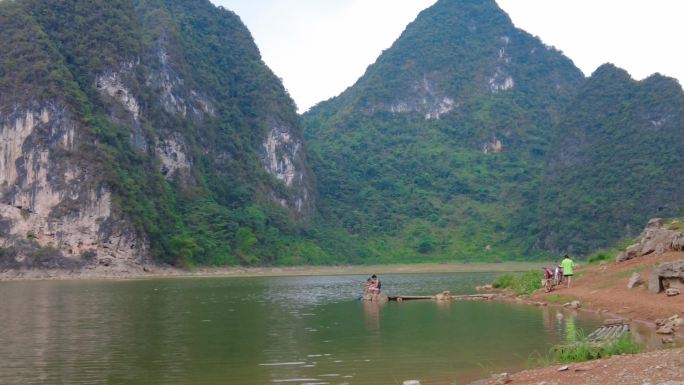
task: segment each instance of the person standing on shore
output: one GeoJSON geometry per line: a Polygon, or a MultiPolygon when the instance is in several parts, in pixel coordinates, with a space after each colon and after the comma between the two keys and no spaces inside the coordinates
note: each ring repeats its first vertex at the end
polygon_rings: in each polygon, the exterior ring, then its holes
{"type": "Polygon", "coordinates": [[[565,255],[564,258],[561,263],[561,266],[563,270],[563,275],[567,280],[567,287],[570,288],[571,286],[571,279],[573,275],[573,271],[574,263],[572,259],[569,255],[565,255]]]}

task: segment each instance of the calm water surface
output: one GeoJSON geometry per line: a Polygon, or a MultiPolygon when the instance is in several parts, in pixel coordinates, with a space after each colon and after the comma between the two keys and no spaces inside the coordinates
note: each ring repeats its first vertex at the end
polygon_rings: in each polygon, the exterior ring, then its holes
{"type": "MultiPolygon", "coordinates": [[[[216,278],[112,282],[10,282],[0,284],[0,384],[240,384],[401,384],[403,380],[418,379],[424,384],[458,384],[497,372],[526,368],[537,353],[545,354],[552,345],[570,338],[577,329],[589,330],[601,323],[597,319],[559,310],[504,303],[465,302],[439,303],[428,301],[379,304],[356,302],[364,276],[321,276],[315,277],[240,278],[216,278]]],[[[453,273],[449,274],[382,275],[384,292],[391,294],[432,294],[447,289],[455,293],[470,293],[475,285],[491,282],[495,273],[453,273]]]]}

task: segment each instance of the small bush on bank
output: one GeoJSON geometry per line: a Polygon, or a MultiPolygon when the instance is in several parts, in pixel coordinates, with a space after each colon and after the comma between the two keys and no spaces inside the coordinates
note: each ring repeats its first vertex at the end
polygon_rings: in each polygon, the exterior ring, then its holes
{"type": "Polygon", "coordinates": [[[540,289],[542,286],[541,282],[543,278],[543,274],[541,271],[533,270],[524,273],[520,276],[514,281],[513,289],[517,295],[529,295],[538,289],[540,289]]]}
{"type": "Polygon", "coordinates": [[[606,252],[600,251],[596,253],[590,256],[589,255],[588,262],[590,264],[595,264],[599,263],[603,261],[609,261],[614,259],[614,257],[612,257],[606,252]]]}
{"type": "Polygon", "coordinates": [[[505,275],[498,276],[494,281],[492,284],[493,287],[502,289],[509,288],[512,286],[512,281],[513,283],[514,278],[513,274],[503,274],[505,275]]]}
{"type": "Polygon", "coordinates": [[[609,357],[613,355],[628,354],[635,354],[640,352],[641,348],[633,339],[631,334],[625,334],[619,339],[615,341],[602,344],[598,344],[585,341],[577,343],[570,347],[564,347],[555,349],[551,354],[555,362],[564,363],[579,362],[609,357]]]}
{"type": "Polygon", "coordinates": [[[534,270],[528,271],[520,275],[506,274],[497,277],[491,285],[495,288],[503,289],[510,288],[518,295],[528,295],[541,288],[541,282],[543,275],[541,271],[534,270]]]}

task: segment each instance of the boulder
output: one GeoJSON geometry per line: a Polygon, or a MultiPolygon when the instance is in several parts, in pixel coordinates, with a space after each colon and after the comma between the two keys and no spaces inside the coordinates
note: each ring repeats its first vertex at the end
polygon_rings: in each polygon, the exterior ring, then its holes
{"type": "Polygon", "coordinates": [[[638,272],[634,272],[630,278],[627,287],[630,289],[634,288],[634,287],[642,285],[644,281],[641,276],[638,272]]]}
{"type": "Polygon", "coordinates": [[[648,221],[648,222],[645,228],[646,230],[649,229],[658,229],[663,227],[664,226],[664,222],[662,218],[653,218],[648,221]]]}
{"type": "Polygon", "coordinates": [[[655,322],[657,326],[656,333],[661,334],[672,334],[676,331],[682,326],[684,325],[684,319],[678,318],[680,317],[676,314],[668,318],[661,319],[657,319],[655,322]]]}
{"type": "Polygon", "coordinates": [[[684,251],[684,233],[680,232],[678,232],[673,238],[671,246],[672,249],[678,251],[684,251]]]}
{"type": "Polygon", "coordinates": [[[666,295],[669,296],[675,296],[680,294],[680,290],[676,288],[667,288],[665,291],[666,295]]]}
{"type": "Polygon", "coordinates": [[[616,257],[616,262],[621,262],[635,258],[639,256],[642,249],[642,245],[639,243],[632,245],[628,247],[616,257]]]}
{"type": "Polygon", "coordinates": [[[656,252],[656,254],[661,254],[671,248],[674,238],[680,233],[675,231],[661,228],[647,228],[644,233],[644,237],[642,238],[640,255],[647,255],[656,252]]]}
{"type": "Polygon", "coordinates": [[[663,282],[672,282],[674,278],[681,280],[684,279],[684,260],[677,261],[666,263],[662,263],[652,270],[649,277],[648,290],[654,293],[659,293],[666,289],[663,282]]]}

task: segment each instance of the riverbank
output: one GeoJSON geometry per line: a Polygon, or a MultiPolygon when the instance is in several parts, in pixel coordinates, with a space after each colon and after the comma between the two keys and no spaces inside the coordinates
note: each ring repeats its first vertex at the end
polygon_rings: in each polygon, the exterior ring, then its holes
{"type": "Polygon", "coordinates": [[[572,364],[555,365],[540,369],[526,370],[507,376],[507,382],[495,375],[491,378],[474,382],[469,385],[499,385],[503,384],[520,385],[574,385],[595,384],[608,385],[612,384],[627,385],[643,385],[647,384],[660,385],[679,385],[684,378],[684,349],[675,349],[661,350],[634,355],[628,355],[614,356],[609,358],[572,364]]]}
{"type": "Polygon", "coordinates": [[[165,266],[157,266],[133,267],[129,269],[111,269],[101,268],[73,270],[11,270],[0,272],[0,281],[35,280],[116,280],[145,279],[176,278],[229,277],[284,276],[356,275],[385,274],[403,274],[477,272],[518,272],[537,269],[549,263],[537,262],[472,263],[460,263],[438,263],[383,265],[312,266],[278,267],[237,267],[199,268],[188,270],[165,266]]]}
{"type": "Polygon", "coordinates": [[[662,293],[657,294],[649,292],[645,284],[631,288],[627,288],[630,277],[637,271],[647,281],[651,269],[660,263],[684,260],[684,252],[668,252],[661,255],[649,255],[619,263],[611,262],[599,265],[585,265],[577,269],[577,273],[572,282],[572,287],[568,288],[564,285],[557,287],[550,293],[545,293],[541,290],[530,297],[534,301],[540,301],[552,304],[560,304],[578,300],[584,308],[600,312],[608,312],[624,318],[648,322],[652,322],[659,318],[665,318],[677,314],[684,318],[684,294],[670,297],[662,293]]]}
{"type": "MultiPolygon", "coordinates": [[[[647,279],[651,270],[660,263],[684,260],[684,252],[670,252],[660,255],[648,255],[623,262],[610,262],[597,265],[586,265],[578,267],[570,289],[565,286],[556,287],[550,294],[539,290],[527,298],[518,298],[519,301],[537,305],[560,306],[565,303],[579,301],[581,310],[595,312],[611,318],[618,317],[649,325],[655,329],[655,319],[677,315],[684,318],[684,295],[670,296],[649,292],[645,284],[628,289],[628,282],[633,273],[639,273],[647,279]]],[[[528,370],[510,375],[505,383],[527,385],[537,385],[543,383],[548,385],[561,384],[575,385],[584,384],[671,384],[666,381],[684,380],[684,348],[657,350],[639,354],[618,356],[600,360],[528,370]]],[[[498,377],[474,382],[472,385],[491,385],[504,383],[498,377]]],[[[664,339],[673,338],[674,342],[681,344],[683,335],[679,334],[664,339]]],[[[671,345],[663,343],[662,347],[666,348],[671,345]]]]}

